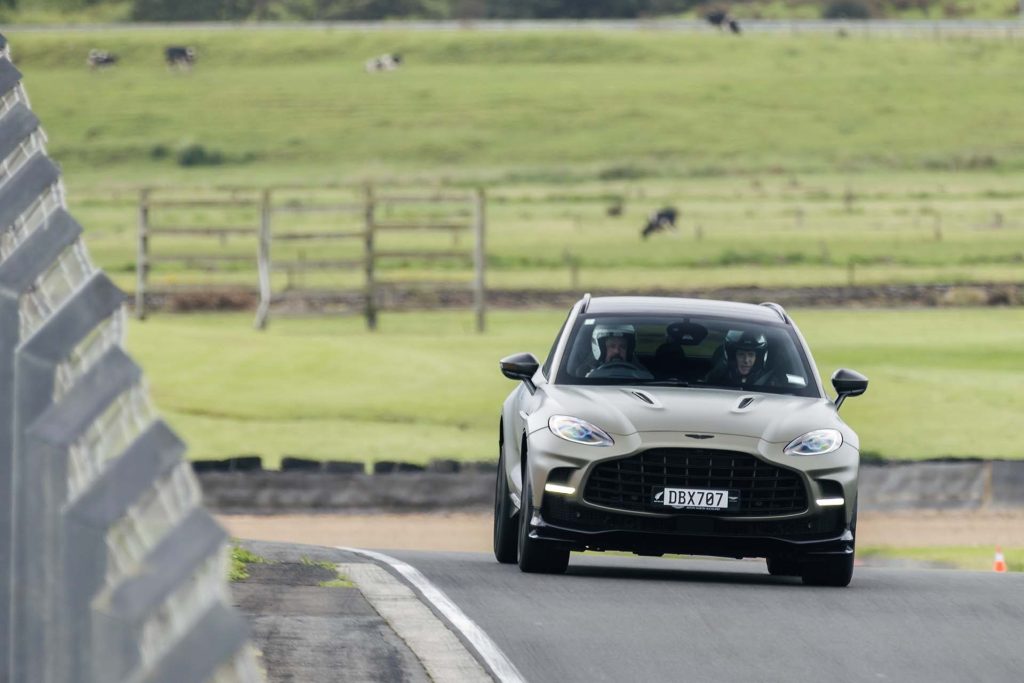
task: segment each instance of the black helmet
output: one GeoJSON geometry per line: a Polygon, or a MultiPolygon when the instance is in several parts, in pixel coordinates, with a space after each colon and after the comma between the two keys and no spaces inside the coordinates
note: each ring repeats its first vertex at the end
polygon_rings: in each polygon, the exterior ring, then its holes
{"type": "Polygon", "coordinates": [[[725,344],[727,352],[731,352],[739,350],[756,351],[763,351],[767,349],[767,340],[763,333],[757,333],[746,331],[740,335],[732,338],[727,338],[725,344]]]}
{"type": "Polygon", "coordinates": [[[765,362],[768,346],[768,342],[764,334],[757,332],[745,331],[737,336],[728,336],[724,344],[727,359],[731,368],[736,360],[736,352],[741,351],[751,351],[756,352],[755,369],[760,368],[765,362]]]}

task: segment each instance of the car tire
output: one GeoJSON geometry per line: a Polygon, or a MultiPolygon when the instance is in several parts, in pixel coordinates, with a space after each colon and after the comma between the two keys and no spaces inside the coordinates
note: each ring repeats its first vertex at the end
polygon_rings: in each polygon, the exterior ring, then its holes
{"type": "Polygon", "coordinates": [[[799,562],[793,560],[774,557],[768,557],[766,561],[768,571],[771,576],[801,576],[801,568],[799,562]]]}
{"type": "Polygon", "coordinates": [[[802,582],[806,585],[845,587],[851,582],[854,570],[856,529],[858,506],[856,501],[855,503],[849,531],[854,535],[854,539],[851,543],[851,553],[839,556],[831,556],[804,564],[801,569],[802,582]]]}
{"type": "Polygon", "coordinates": [[[524,473],[523,495],[519,515],[518,548],[518,563],[521,571],[529,573],[539,573],[560,574],[566,571],[568,564],[570,550],[529,538],[530,522],[534,512],[532,501],[532,485],[529,477],[524,473]]]}
{"type": "Polygon", "coordinates": [[[854,567],[854,552],[844,555],[819,559],[805,563],[801,569],[802,582],[806,585],[840,587],[848,586],[852,579],[854,567]]]}
{"type": "Polygon", "coordinates": [[[493,548],[495,557],[499,563],[508,564],[516,564],[518,557],[518,542],[519,528],[518,517],[515,513],[510,496],[503,456],[500,452],[496,479],[493,530],[493,548]]]}

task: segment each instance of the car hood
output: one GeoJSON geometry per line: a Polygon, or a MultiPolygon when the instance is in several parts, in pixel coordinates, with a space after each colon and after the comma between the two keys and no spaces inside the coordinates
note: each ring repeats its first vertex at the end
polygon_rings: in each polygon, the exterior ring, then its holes
{"type": "Polygon", "coordinates": [[[627,435],[639,432],[684,432],[734,435],[762,439],[769,442],[787,442],[813,429],[833,428],[842,431],[845,437],[856,437],[838,416],[833,403],[825,399],[704,388],[603,386],[567,386],[545,385],[535,410],[530,413],[530,431],[544,427],[552,415],[567,415],[584,419],[614,435],[627,435]]]}

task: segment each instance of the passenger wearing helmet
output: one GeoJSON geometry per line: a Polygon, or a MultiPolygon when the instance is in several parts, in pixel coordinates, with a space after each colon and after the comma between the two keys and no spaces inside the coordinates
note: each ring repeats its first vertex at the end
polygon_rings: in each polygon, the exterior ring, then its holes
{"type": "Polygon", "coordinates": [[[768,343],[764,334],[746,331],[739,335],[727,337],[723,345],[725,362],[712,369],[706,380],[708,384],[743,387],[757,385],[764,374],[768,343]]]}

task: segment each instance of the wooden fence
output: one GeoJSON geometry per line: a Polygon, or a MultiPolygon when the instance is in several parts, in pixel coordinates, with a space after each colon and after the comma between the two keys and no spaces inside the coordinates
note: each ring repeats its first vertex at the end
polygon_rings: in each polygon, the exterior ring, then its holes
{"type": "Polygon", "coordinates": [[[395,289],[468,288],[472,291],[477,330],[484,331],[486,310],[485,255],[486,212],[484,191],[407,187],[385,187],[370,185],[280,186],[262,188],[144,189],[139,191],[138,208],[135,309],[138,319],[147,315],[147,295],[180,292],[190,286],[151,287],[152,268],[169,264],[210,273],[209,281],[192,283],[190,289],[203,291],[214,285],[214,273],[243,288],[255,289],[259,297],[254,327],[265,329],[274,304],[292,299],[312,300],[359,294],[369,330],[377,329],[379,311],[389,308],[387,294],[395,289]],[[397,262],[427,266],[419,279],[384,279],[382,273],[398,271],[381,266],[397,262]],[[460,265],[472,269],[471,280],[443,279],[438,275],[460,265]],[[449,235],[444,249],[423,235],[449,235]],[[309,286],[308,277],[326,273],[329,277],[318,286],[309,286]],[[285,287],[275,286],[275,272],[285,277],[285,287]],[[461,237],[471,235],[469,246],[461,237]]]}

